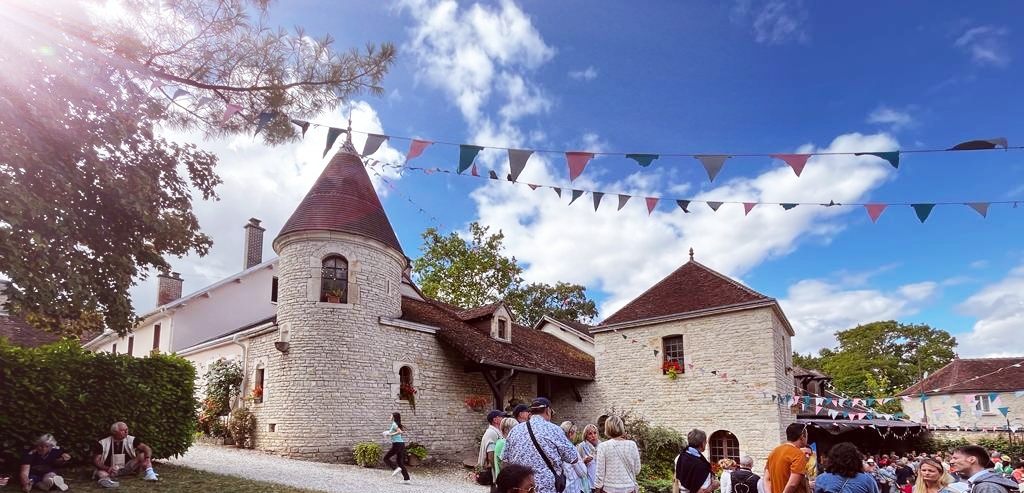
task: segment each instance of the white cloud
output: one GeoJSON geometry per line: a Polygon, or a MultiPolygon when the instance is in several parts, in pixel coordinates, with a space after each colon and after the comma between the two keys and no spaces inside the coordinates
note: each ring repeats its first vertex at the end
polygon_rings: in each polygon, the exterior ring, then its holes
{"type": "Polygon", "coordinates": [[[582,70],[569,71],[569,77],[576,80],[585,80],[589,81],[595,79],[598,75],[597,70],[592,66],[588,66],[586,69],[582,70]]]}
{"type": "Polygon", "coordinates": [[[920,305],[932,297],[937,292],[938,286],[935,282],[924,282],[902,286],[890,293],[872,289],[844,290],[838,285],[816,279],[807,279],[799,282],[789,287],[787,297],[779,301],[796,333],[793,342],[793,350],[800,353],[815,353],[823,347],[836,347],[835,332],[855,327],[860,324],[883,320],[889,320],[916,313],[920,305]]]}
{"type": "Polygon", "coordinates": [[[970,52],[973,62],[979,65],[990,65],[1000,67],[1006,67],[1011,60],[1007,40],[1010,31],[1004,27],[989,26],[971,27],[954,41],[954,46],[970,52]]]}
{"type": "Polygon", "coordinates": [[[867,122],[877,124],[890,125],[892,130],[895,131],[912,125],[916,122],[908,111],[902,111],[886,106],[880,106],[871,112],[867,118],[867,122]]]}
{"type": "Polygon", "coordinates": [[[969,332],[958,336],[958,353],[963,357],[994,356],[1017,356],[1024,355],[1024,350],[1018,345],[1007,343],[1018,339],[1024,326],[1024,263],[1008,273],[1002,280],[981,289],[958,306],[959,310],[978,319],[969,332]]]}
{"type": "Polygon", "coordinates": [[[745,24],[752,21],[756,42],[764,44],[784,44],[790,42],[807,42],[809,37],[805,31],[804,24],[809,16],[801,0],[736,0],[730,16],[734,22],[745,24]]]}

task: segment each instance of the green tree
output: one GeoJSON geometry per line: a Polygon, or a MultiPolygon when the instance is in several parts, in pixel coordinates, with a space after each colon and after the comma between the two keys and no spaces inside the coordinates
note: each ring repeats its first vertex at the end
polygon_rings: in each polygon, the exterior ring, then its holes
{"type": "Polygon", "coordinates": [[[469,226],[470,239],[465,240],[454,232],[442,237],[435,228],[428,228],[422,235],[421,256],[412,262],[413,271],[422,291],[429,297],[457,306],[470,308],[500,301],[506,302],[519,324],[530,325],[546,313],[560,318],[588,323],[596,316],[596,304],[587,298],[583,286],[561,282],[553,286],[542,283],[525,284],[521,276],[523,271],[514,258],[503,255],[504,234],[500,231],[490,235],[488,227],[472,222],[469,226]]]}
{"type": "Polygon", "coordinates": [[[124,334],[136,324],[128,289],[150,269],[169,271],[164,255],[206,254],[213,243],[200,229],[191,204],[194,195],[215,200],[216,156],[191,145],[179,144],[161,137],[154,129],[162,126],[201,131],[210,136],[262,130],[260,136],[271,145],[297,138],[300,131],[289,119],[309,117],[337,106],[344,98],[361,91],[380,92],[379,82],[395,59],[391,44],[343,53],[332,50],[330,37],[313,40],[299,30],[292,36],[263,24],[269,0],[180,0],[169,2],[123,0],[120,16],[110,16],[103,0],[11,0],[0,9],[0,63],[5,69],[0,81],[0,253],[0,273],[14,282],[10,294],[11,309],[37,327],[72,334],[108,327],[124,334]],[[240,109],[232,119],[220,122],[228,107],[240,109]]]}
{"type": "Polygon", "coordinates": [[[794,365],[805,369],[822,370],[821,361],[820,357],[816,357],[809,353],[805,356],[795,352],[793,354],[793,363],[794,365]]]}

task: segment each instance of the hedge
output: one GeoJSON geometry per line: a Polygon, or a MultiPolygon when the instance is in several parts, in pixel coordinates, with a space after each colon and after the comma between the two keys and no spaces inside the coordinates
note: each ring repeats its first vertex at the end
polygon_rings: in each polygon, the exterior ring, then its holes
{"type": "Polygon", "coordinates": [[[196,430],[196,401],[194,395],[195,370],[191,363],[179,356],[156,354],[144,358],[88,352],[73,341],[67,340],[42,347],[29,349],[12,346],[0,337],[0,470],[10,471],[16,468],[22,454],[39,434],[52,432],[61,448],[69,452],[77,463],[88,463],[90,446],[99,439],[109,435],[110,424],[119,421],[127,422],[131,435],[139,436],[152,448],[155,458],[166,458],[184,453],[193,442],[196,430]]]}

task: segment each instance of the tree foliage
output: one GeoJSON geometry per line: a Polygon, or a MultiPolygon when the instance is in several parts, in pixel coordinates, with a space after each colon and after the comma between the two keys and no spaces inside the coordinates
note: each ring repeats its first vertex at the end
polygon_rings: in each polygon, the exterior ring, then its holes
{"type": "Polygon", "coordinates": [[[818,366],[812,368],[821,370],[832,377],[832,387],[843,394],[862,396],[891,396],[904,390],[923,378],[926,373],[932,373],[946,365],[955,357],[956,339],[946,331],[921,324],[904,324],[893,321],[880,321],[859,326],[836,333],[840,346],[835,350],[827,348],[821,350],[817,358],[810,356],[801,359],[801,363],[814,364],[816,359],[818,366]]]}
{"type": "Polygon", "coordinates": [[[422,235],[424,242],[421,248],[422,255],[412,262],[413,270],[422,291],[429,297],[457,306],[469,308],[504,301],[520,324],[531,325],[546,313],[556,317],[585,323],[590,322],[597,313],[594,301],[587,299],[584,286],[560,282],[553,286],[543,283],[524,284],[522,277],[523,270],[517,263],[515,257],[506,257],[503,253],[503,232],[490,234],[488,227],[472,222],[469,226],[470,239],[464,240],[455,231],[443,237],[435,228],[428,228],[422,235]]]}
{"type": "Polygon", "coordinates": [[[299,31],[292,35],[265,27],[266,0],[179,0],[167,2],[122,0],[120,15],[112,16],[102,0],[12,0],[0,10],[4,29],[0,31],[0,146],[5,150],[0,160],[0,272],[14,282],[10,293],[11,310],[37,327],[72,334],[108,327],[124,334],[136,323],[128,289],[150,269],[170,271],[164,255],[206,254],[213,243],[201,230],[191,204],[194,195],[213,200],[220,180],[214,170],[217,157],[192,145],[173,142],[159,135],[158,126],[203,131],[209,136],[251,131],[257,127],[260,113],[271,115],[261,136],[271,145],[296,138],[298,130],[288,119],[308,117],[338,105],[345,97],[363,90],[380,92],[378,84],[395,57],[390,44],[339,54],[331,49],[331,38],[311,39],[299,31]],[[222,126],[220,120],[229,103],[242,109],[222,126]]]}

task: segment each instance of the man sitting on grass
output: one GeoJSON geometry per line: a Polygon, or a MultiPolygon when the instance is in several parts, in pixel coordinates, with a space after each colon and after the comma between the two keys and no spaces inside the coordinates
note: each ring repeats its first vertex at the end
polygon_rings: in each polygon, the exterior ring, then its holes
{"type": "Polygon", "coordinates": [[[109,436],[95,443],[92,450],[93,458],[93,463],[96,468],[93,479],[98,479],[98,484],[105,488],[116,488],[120,484],[113,478],[144,472],[144,481],[158,481],[158,477],[152,466],[152,449],[138,438],[128,434],[128,426],[123,422],[116,422],[111,427],[109,436]]]}

